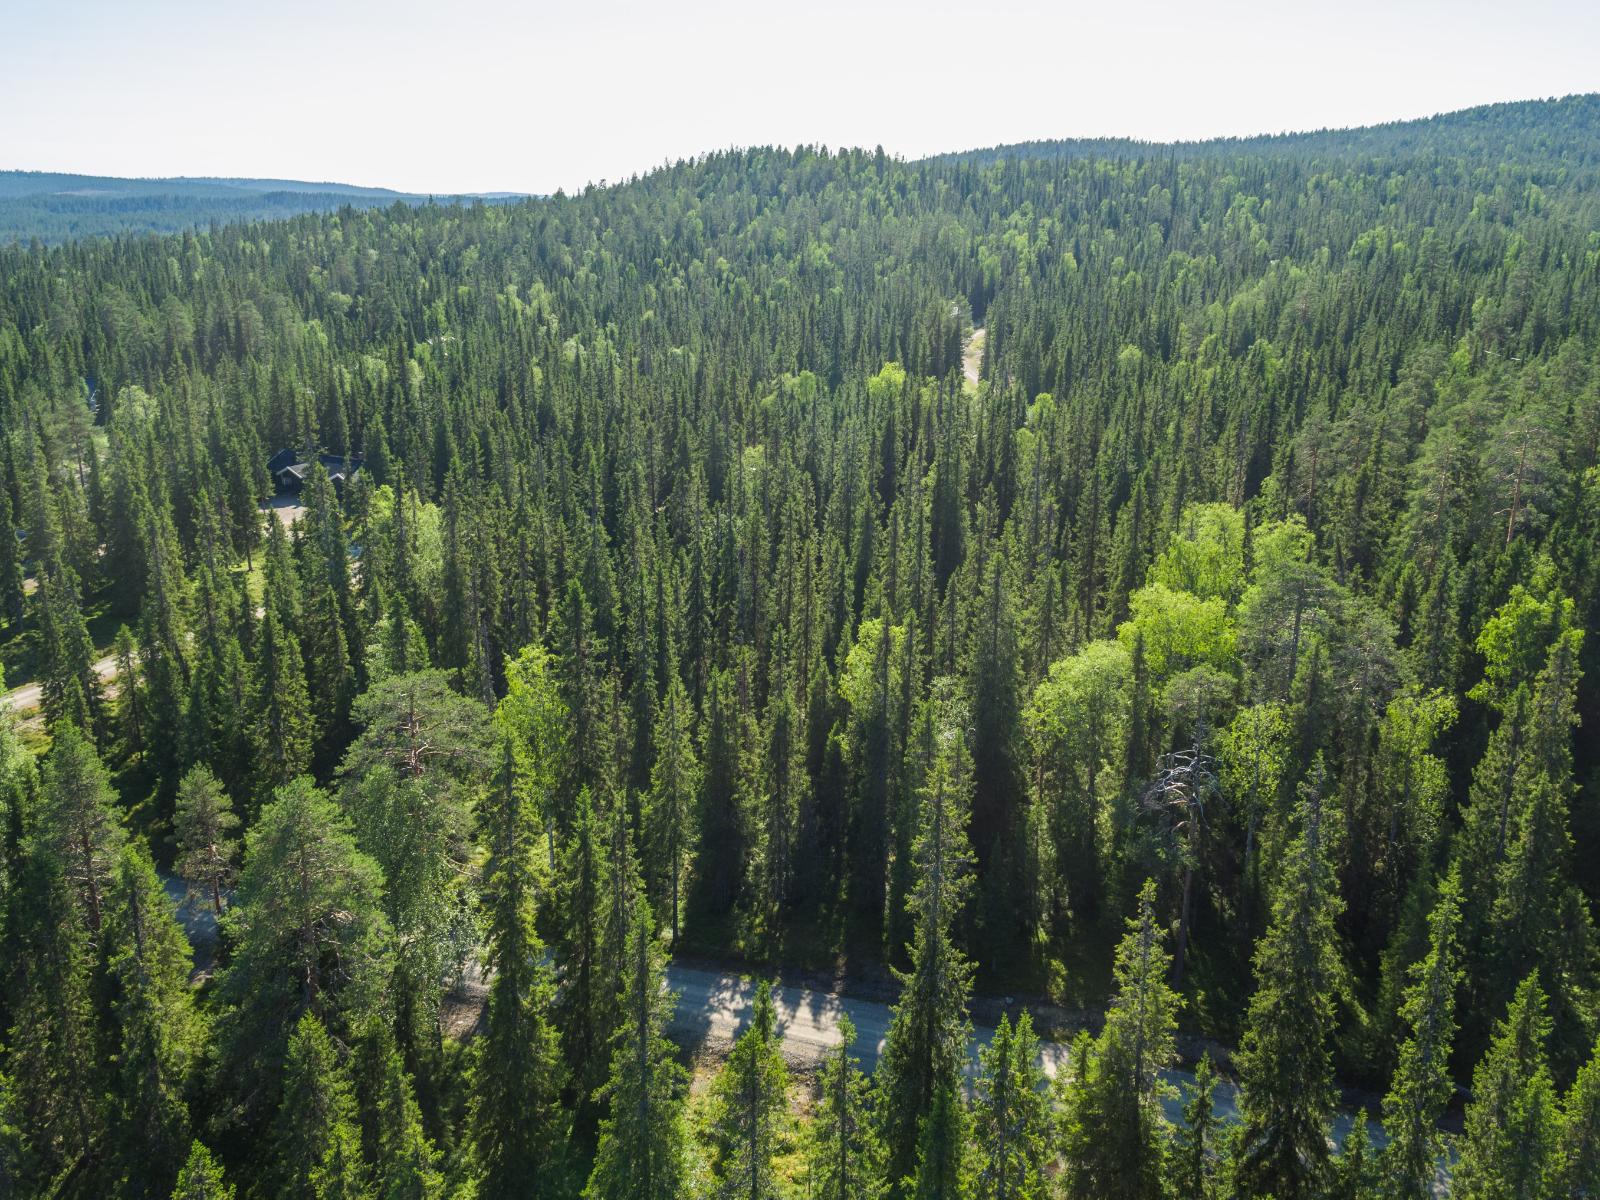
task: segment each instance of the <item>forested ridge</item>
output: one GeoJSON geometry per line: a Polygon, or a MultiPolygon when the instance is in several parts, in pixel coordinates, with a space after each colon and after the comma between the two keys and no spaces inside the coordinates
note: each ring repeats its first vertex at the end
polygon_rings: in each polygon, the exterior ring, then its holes
{"type": "Polygon", "coordinates": [[[778,1198],[1426,1197],[1443,1162],[1455,1197],[1600,1195],[1600,985],[1594,931],[1600,827],[1600,97],[1585,96],[1285,141],[1054,152],[1049,145],[909,162],[878,152],[764,148],[716,153],[618,184],[504,206],[394,205],[193,232],[0,249],[0,531],[0,654],[9,687],[37,681],[42,711],[0,710],[0,1193],[20,1196],[778,1198]],[[667,1036],[669,954],[894,983],[899,999],[876,1071],[863,1075],[847,1038],[816,1077],[793,1078],[765,988],[738,1043],[700,1088],[667,1036]],[[1013,994],[1101,1012],[1051,1080],[1021,1005],[965,1076],[973,994],[1013,994]],[[1201,1062],[1179,1123],[1161,1105],[1180,1028],[1233,1050],[1201,1062]],[[298,506],[263,511],[281,449],[328,451],[341,479],[312,458],[298,506]],[[1340,1086],[1365,1090],[1385,1137],[1329,1141],[1340,1086]],[[469,1037],[442,1019],[469,979],[483,979],[484,1009],[469,1037]],[[1223,1073],[1239,1083],[1239,1120],[1218,1122],[1211,1095],[1223,1073]],[[163,883],[187,887],[192,947],[163,883]],[[962,370],[982,326],[980,382],[962,370]]]}
{"type": "MultiPolygon", "coordinates": [[[[230,221],[257,221],[309,212],[325,212],[347,205],[361,207],[420,201],[426,198],[385,189],[293,180],[198,177],[156,178],[126,178],[0,169],[0,244],[37,240],[49,244],[82,237],[178,232],[230,221]]],[[[485,199],[505,198],[502,193],[485,199]]]]}

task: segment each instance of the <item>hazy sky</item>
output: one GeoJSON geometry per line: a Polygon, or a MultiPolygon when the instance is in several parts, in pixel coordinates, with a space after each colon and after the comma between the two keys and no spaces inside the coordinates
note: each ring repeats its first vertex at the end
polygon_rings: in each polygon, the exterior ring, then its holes
{"type": "Polygon", "coordinates": [[[1115,0],[1000,3],[670,0],[524,0],[0,0],[0,166],[122,175],[216,174],[325,179],[426,191],[570,189],[711,149],[762,143],[881,146],[907,156],[1043,137],[1118,135],[1171,139],[1348,125],[1429,114],[1473,104],[1600,90],[1600,0],[1277,0],[1115,0]]]}

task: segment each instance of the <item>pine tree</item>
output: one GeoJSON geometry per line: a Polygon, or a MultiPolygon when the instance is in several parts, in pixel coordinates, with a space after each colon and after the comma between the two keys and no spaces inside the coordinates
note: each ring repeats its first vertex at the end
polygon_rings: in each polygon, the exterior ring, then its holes
{"type": "Polygon", "coordinates": [[[92,939],[98,942],[106,906],[106,892],[125,833],[114,807],[114,796],[107,773],[92,745],[74,725],[56,727],[52,747],[44,765],[42,799],[37,824],[45,851],[53,856],[77,895],[81,921],[92,939]]]}
{"type": "Polygon", "coordinates": [[[245,859],[234,900],[223,920],[235,954],[218,981],[217,1078],[230,1080],[243,1109],[237,1119],[257,1117],[262,1106],[279,1104],[280,1068],[288,1032],[308,1011],[344,1038],[354,1023],[375,1011],[392,968],[391,932],[381,906],[382,872],[375,862],[357,848],[346,817],[308,778],[302,778],[279,790],[249,830],[245,859]]]}
{"type": "Polygon", "coordinates": [[[678,1200],[684,1187],[686,1142],[682,1111],[684,1073],[663,1033],[675,998],[663,988],[664,957],[656,940],[649,905],[641,894],[630,927],[629,970],[620,1004],[624,1022],[615,1036],[609,1078],[597,1097],[606,1107],[591,1173],[583,1194],[586,1200],[678,1200]]]}
{"type": "Polygon", "coordinates": [[[475,1157],[479,1172],[478,1193],[485,1198],[544,1195],[556,1187],[561,1131],[559,1100],[563,1074],[559,1038],[549,1016],[555,990],[534,923],[536,880],[534,873],[535,829],[518,773],[510,736],[503,738],[500,778],[493,793],[483,804],[482,826],[490,852],[485,885],[487,964],[493,971],[485,1032],[476,1042],[470,1122],[475,1157]]]}
{"type": "Polygon", "coordinates": [[[1039,1040],[1033,1033],[1030,1013],[1023,1009],[1014,1025],[1003,1015],[990,1044],[980,1052],[980,1071],[973,1111],[978,1162],[977,1183],[982,1195],[997,1200],[1038,1200],[1047,1195],[1045,1171],[1050,1157],[1046,1149],[1052,1121],[1049,1109],[1047,1081],[1039,1061],[1039,1040]]]}
{"type": "Polygon", "coordinates": [[[174,827],[177,840],[177,856],[174,862],[174,872],[189,883],[191,897],[202,890],[218,916],[223,912],[223,893],[230,890],[234,879],[237,842],[230,836],[239,824],[230,798],[207,766],[201,765],[191,769],[179,782],[174,827]]]}
{"type": "Polygon", "coordinates": [[[1558,1195],[1560,1115],[1546,1060],[1545,1046],[1551,1026],[1545,1011],[1545,999],[1536,975],[1530,975],[1518,988],[1489,1049],[1475,1071],[1451,1193],[1460,1200],[1498,1200],[1514,1196],[1519,1200],[1554,1200],[1558,1195]]]}
{"type": "Polygon", "coordinates": [[[771,1200],[781,1193],[774,1171],[774,1157],[787,1113],[788,1075],[776,1035],[776,1017],[769,984],[763,981],[757,988],[749,1025],[737,1040],[713,1087],[714,1169],[717,1194],[730,1200],[771,1200]]]}
{"type": "Polygon", "coordinates": [[[897,974],[903,991],[893,1011],[878,1075],[880,1131],[886,1147],[890,1185],[897,1196],[905,1195],[905,1182],[916,1175],[923,1122],[931,1115],[938,1094],[959,1088],[970,1027],[967,1010],[973,968],[954,943],[952,931],[970,885],[970,861],[965,828],[970,797],[969,762],[966,754],[964,713],[958,703],[946,699],[938,727],[937,749],[922,796],[920,829],[914,848],[918,879],[909,901],[914,926],[910,971],[897,974]]]}
{"type": "Polygon", "coordinates": [[[235,1200],[235,1187],[226,1182],[222,1168],[205,1145],[196,1139],[192,1144],[186,1161],[179,1174],[170,1200],[235,1200]]]}
{"type": "Polygon", "coordinates": [[[1161,1105],[1164,1089],[1158,1073],[1174,1061],[1177,997],[1167,982],[1171,963],[1155,916],[1155,882],[1147,880],[1140,893],[1138,910],[1117,950],[1114,967],[1114,995],[1100,1036],[1080,1050],[1080,1059],[1065,1087],[1065,1113],[1063,1121],[1064,1194],[1071,1200],[1154,1200],[1162,1194],[1166,1158],[1171,1131],[1161,1105]]]}
{"type": "Polygon", "coordinates": [[[1448,1066],[1455,1029],[1455,993],[1460,981],[1457,938],[1460,921],[1460,887],[1454,873],[1442,884],[1429,921],[1429,948],[1427,956],[1413,967],[1400,1014],[1412,1032],[1400,1051],[1399,1065],[1383,1105],[1384,1126],[1389,1138],[1381,1160],[1385,1194],[1399,1200],[1425,1200],[1434,1195],[1434,1184],[1443,1145],[1437,1124],[1454,1089],[1448,1066]]]}
{"type": "Polygon", "coordinates": [[[1255,953],[1256,990],[1250,1002],[1240,1056],[1242,1125],[1238,1136],[1234,1186],[1243,1192],[1291,1200],[1313,1197],[1327,1180],[1329,1123],[1334,1105],[1332,1046],[1336,998],[1343,983],[1334,924],[1340,904],[1322,843],[1321,816],[1314,792],[1302,806],[1299,831],[1283,855],[1271,922],[1255,953]]]}
{"type": "Polygon", "coordinates": [[[870,1084],[852,1051],[857,1033],[847,1014],[840,1015],[838,1024],[839,1044],[826,1058],[819,1077],[819,1103],[811,1123],[807,1159],[807,1195],[819,1200],[878,1200],[884,1191],[883,1149],[874,1127],[870,1084]]]}

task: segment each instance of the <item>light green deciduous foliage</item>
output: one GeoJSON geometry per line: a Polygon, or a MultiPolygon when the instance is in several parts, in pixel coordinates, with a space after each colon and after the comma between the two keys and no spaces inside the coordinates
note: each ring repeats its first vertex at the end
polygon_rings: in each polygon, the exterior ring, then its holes
{"type": "Polygon", "coordinates": [[[1026,723],[1033,750],[1035,799],[1044,807],[1057,883],[1053,907],[1064,912],[1081,906],[1097,893],[1111,849],[1112,806],[1121,778],[1128,727],[1131,662],[1129,652],[1118,641],[1100,640],[1053,664],[1047,678],[1039,684],[1026,711],[1026,723]]]}
{"type": "Polygon", "coordinates": [[[871,1087],[852,1051],[857,1032],[846,1013],[839,1018],[839,1044],[827,1057],[820,1074],[818,1105],[811,1124],[807,1155],[806,1194],[818,1200],[877,1200],[885,1191],[883,1149],[873,1120],[871,1087]]]}
{"type": "Polygon", "coordinates": [[[1131,651],[1135,637],[1142,637],[1151,677],[1158,686],[1174,676],[1200,665],[1224,671],[1235,665],[1237,638],[1225,601],[1217,597],[1206,599],[1156,583],[1140,589],[1129,597],[1132,618],[1117,629],[1120,642],[1131,651]]]}
{"type": "Polygon", "coordinates": [[[980,1051],[980,1071],[972,1108],[978,1194],[993,1200],[1040,1200],[1047,1195],[1046,1167],[1053,1157],[1050,1148],[1053,1119],[1050,1111],[1048,1080],[1039,1061],[1039,1040],[1033,1032],[1030,1013],[1023,1009],[1014,1023],[1003,1015],[990,1044],[980,1051]]]}
{"type": "Polygon", "coordinates": [[[1519,987],[1485,1057],[1476,1069],[1452,1186],[1455,1200],[1554,1200],[1558,1195],[1560,1113],[1547,1064],[1545,1044],[1551,1028],[1537,976],[1531,974],[1519,987]]]}
{"type": "Polygon", "coordinates": [[[775,1156],[786,1135],[788,1076],[779,1043],[770,985],[764,981],[757,988],[749,1024],[737,1040],[712,1088],[713,1165],[717,1194],[730,1200],[772,1200],[783,1193],[775,1169],[775,1156]]]}
{"type": "Polygon", "coordinates": [[[1062,1144],[1064,1163],[1064,1194],[1071,1200],[1155,1200],[1162,1195],[1171,1128],[1161,1105],[1166,1090],[1159,1073],[1176,1059],[1175,1036],[1179,999],[1167,982],[1172,965],[1155,912],[1154,881],[1146,881],[1140,893],[1137,911],[1117,949],[1114,968],[1114,995],[1099,1037],[1078,1047],[1071,1077],[1065,1081],[1062,1144]]]}
{"type": "Polygon", "coordinates": [[[1457,709],[1454,698],[1440,691],[1422,692],[1411,688],[1395,697],[1389,704],[1378,727],[1378,753],[1375,770],[1383,822],[1383,861],[1373,865],[1373,870],[1383,876],[1392,892],[1402,892],[1414,867],[1427,861],[1441,831],[1444,803],[1450,787],[1445,761],[1432,751],[1436,742],[1454,724],[1457,709]]]}
{"type": "Polygon", "coordinates": [[[1292,725],[1285,705],[1275,702],[1266,702],[1241,709],[1224,733],[1219,749],[1221,786],[1243,827],[1243,868],[1250,883],[1259,885],[1263,873],[1269,878],[1276,872],[1260,870],[1263,842],[1270,846],[1269,863],[1274,863],[1283,840],[1281,803],[1290,760],[1292,725]]]}
{"type": "Polygon", "coordinates": [[[558,811],[558,791],[570,770],[569,714],[561,695],[556,661],[540,643],[524,647],[516,657],[506,660],[506,693],[496,708],[496,720],[503,731],[510,735],[519,758],[518,778],[527,791],[527,800],[533,806],[525,817],[539,822],[553,850],[558,811]]]}
{"type": "Polygon", "coordinates": [[[1174,591],[1190,593],[1204,600],[1221,599],[1231,608],[1242,594],[1246,581],[1244,554],[1245,531],[1243,513],[1230,504],[1206,503],[1186,508],[1168,546],[1152,564],[1148,576],[1148,583],[1162,585],[1174,591]]]}

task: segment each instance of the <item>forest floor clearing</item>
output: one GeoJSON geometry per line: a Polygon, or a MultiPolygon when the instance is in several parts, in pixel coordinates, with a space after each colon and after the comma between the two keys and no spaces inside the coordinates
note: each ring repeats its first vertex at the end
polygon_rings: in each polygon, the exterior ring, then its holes
{"type": "Polygon", "coordinates": [[[262,512],[270,512],[287,528],[292,528],[306,511],[305,505],[301,501],[300,497],[293,495],[277,495],[260,507],[262,512]]]}

